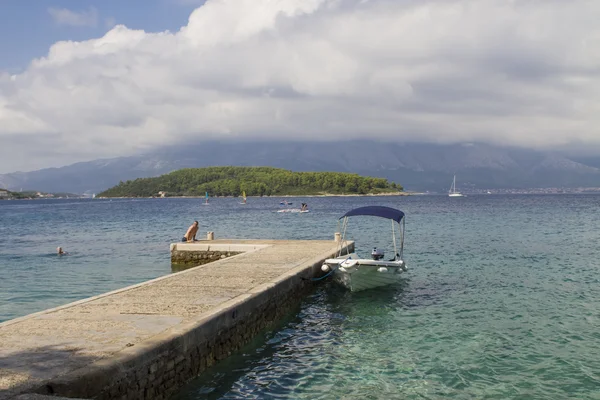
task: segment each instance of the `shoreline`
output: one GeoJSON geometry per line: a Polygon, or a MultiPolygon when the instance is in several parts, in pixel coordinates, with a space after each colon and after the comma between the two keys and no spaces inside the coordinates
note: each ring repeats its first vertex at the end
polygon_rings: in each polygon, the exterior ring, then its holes
{"type": "MultiPolygon", "coordinates": [[[[290,198],[313,197],[363,197],[392,196],[399,196],[403,197],[405,196],[424,195],[427,193],[417,192],[396,192],[392,193],[366,194],[322,194],[300,195],[282,195],[248,196],[245,197],[249,198],[290,198]]],[[[140,199],[163,198],[161,197],[140,197],[124,196],[122,197],[97,197],[94,199],[140,199]]],[[[201,199],[205,199],[205,196],[167,196],[166,198],[182,198],[201,199]]],[[[212,196],[208,198],[242,198],[242,196],[212,196]]]]}

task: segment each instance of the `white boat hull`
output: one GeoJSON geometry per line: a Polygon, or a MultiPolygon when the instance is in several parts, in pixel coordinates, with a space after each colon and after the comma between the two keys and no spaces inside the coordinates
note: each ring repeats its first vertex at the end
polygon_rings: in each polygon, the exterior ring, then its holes
{"type": "Polygon", "coordinates": [[[465,197],[462,194],[458,193],[451,193],[450,192],[449,197],[465,197]]]}
{"type": "Polygon", "coordinates": [[[352,291],[358,291],[385,286],[398,282],[401,278],[401,274],[406,271],[406,267],[403,261],[380,261],[365,259],[348,258],[348,256],[343,256],[338,258],[325,260],[325,264],[333,271],[333,280],[352,291]]]}

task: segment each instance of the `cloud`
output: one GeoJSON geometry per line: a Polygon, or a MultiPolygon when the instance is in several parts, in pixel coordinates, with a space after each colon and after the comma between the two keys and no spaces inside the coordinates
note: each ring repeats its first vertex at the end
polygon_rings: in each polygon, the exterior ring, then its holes
{"type": "Polygon", "coordinates": [[[48,12],[57,25],[61,25],[77,27],[96,27],[98,22],[98,12],[93,6],[88,9],[80,12],[74,11],[64,8],[61,9],[57,8],[48,8],[48,12]]]}
{"type": "Polygon", "coordinates": [[[595,19],[600,13],[600,3],[584,0],[561,1],[513,0],[209,0],[190,15],[188,23],[176,32],[146,32],[117,25],[101,38],[80,42],[59,42],[52,46],[46,57],[34,60],[24,72],[14,77],[0,75],[0,170],[15,170],[6,163],[19,161],[24,169],[91,158],[131,154],[165,145],[185,144],[189,139],[277,138],[331,140],[365,137],[393,140],[447,143],[473,141],[541,148],[558,148],[575,144],[585,148],[600,147],[600,27],[595,19]],[[20,137],[47,135],[60,150],[60,159],[53,158],[51,150],[46,158],[15,158],[14,154],[28,153],[43,140],[24,142],[9,140],[16,135],[20,137]]]}

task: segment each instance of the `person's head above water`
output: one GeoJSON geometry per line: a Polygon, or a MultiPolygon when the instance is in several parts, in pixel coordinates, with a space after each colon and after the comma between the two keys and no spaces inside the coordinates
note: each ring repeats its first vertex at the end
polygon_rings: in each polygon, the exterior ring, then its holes
{"type": "Polygon", "coordinates": [[[58,255],[64,254],[64,252],[62,248],[63,247],[58,247],[57,250],[57,254],[60,254],[58,255]]]}

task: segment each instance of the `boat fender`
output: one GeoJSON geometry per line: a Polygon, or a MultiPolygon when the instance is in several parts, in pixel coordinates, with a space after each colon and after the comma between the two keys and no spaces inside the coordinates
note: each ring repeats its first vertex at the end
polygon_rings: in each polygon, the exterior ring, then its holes
{"type": "Polygon", "coordinates": [[[405,272],[407,271],[407,267],[404,261],[401,261],[400,266],[401,269],[405,272]]]}
{"type": "Polygon", "coordinates": [[[323,272],[327,272],[331,269],[330,268],[327,264],[323,264],[321,268],[321,269],[323,272]]]}
{"type": "Polygon", "coordinates": [[[377,269],[378,272],[383,273],[387,273],[388,271],[389,270],[385,267],[381,267],[377,269]]]}
{"type": "Polygon", "coordinates": [[[347,271],[344,267],[340,267],[339,270],[339,271],[343,272],[347,272],[347,271]]]}

